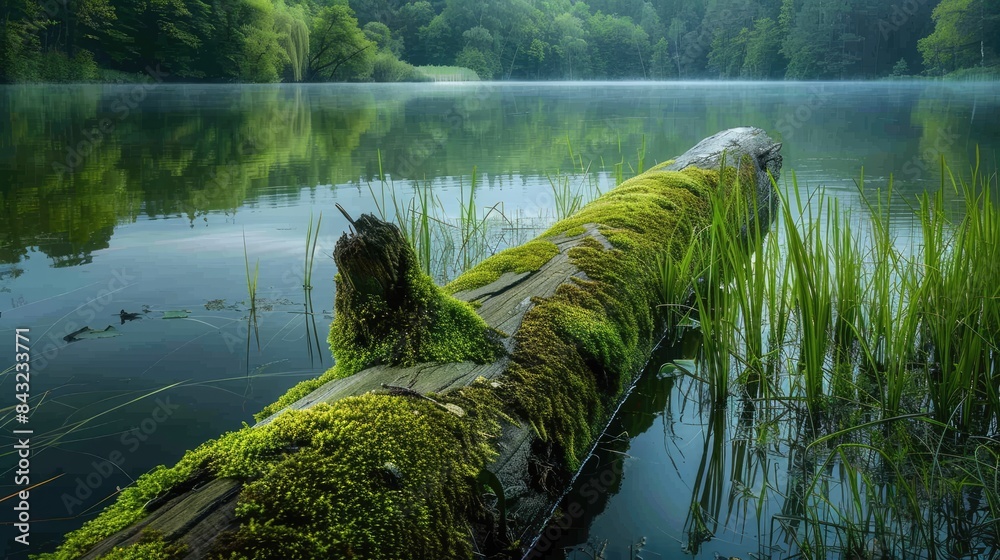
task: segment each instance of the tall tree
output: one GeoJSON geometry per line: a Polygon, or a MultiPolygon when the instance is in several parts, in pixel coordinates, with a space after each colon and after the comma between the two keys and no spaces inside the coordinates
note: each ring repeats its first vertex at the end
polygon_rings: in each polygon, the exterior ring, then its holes
{"type": "Polygon", "coordinates": [[[370,72],[371,62],[375,52],[375,44],[368,40],[360,28],[350,8],[341,4],[322,8],[315,18],[310,39],[310,51],[307,77],[308,81],[330,81],[346,79],[348,77],[364,77],[370,72]]]}
{"type": "MultiPolygon", "coordinates": [[[[853,66],[859,61],[860,37],[854,32],[854,25],[847,0],[804,0],[795,12],[794,19],[783,42],[781,51],[789,60],[786,77],[792,79],[843,78],[851,74],[853,66]]],[[[791,3],[786,1],[781,14],[782,23],[786,22],[789,15],[785,10],[791,3]]]]}
{"type": "Polygon", "coordinates": [[[309,48],[309,28],[306,22],[307,15],[302,5],[290,7],[281,2],[275,8],[275,30],[279,36],[279,42],[286,55],[291,81],[298,82],[303,80],[307,71],[309,48]]]}
{"type": "Polygon", "coordinates": [[[416,64],[426,63],[426,57],[419,36],[420,28],[427,26],[435,16],[433,9],[430,2],[424,1],[408,3],[402,6],[398,13],[400,25],[395,31],[403,43],[403,57],[416,64]]]}
{"type": "Polygon", "coordinates": [[[667,34],[673,53],[673,58],[676,65],[678,77],[683,77],[684,73],[682,66],[682,53],[687,44],[686,39],[688,34],[686,22],[680,18],[672,19],[668,28],[667,34]]]}
{"type": "Polygon", "coordinates": [[[985,65],[988,57],[994,56],[1000,48],[1000,0],[943,0],[933,11],[932,16],[935,26],[932,34],[917,43],[928,69],[936,74],[979,65],[985,65]]]}
{"type": "Polygon", "coordinates": [[[746,55],[741,73],[745,77],[756,79],[769,79],[777,77],[784,67],[784,61],[779,51],[782,36],[779,24],[770,18],[766,17],[756,20],[747,40],[746,55]]]}
{"type": "Polygon", "coordinates": [[[176,78],[201,78],[212,75],[213,70],[200,67],[200,63],[206,56],[202,49],[206,40],[216,32],[213,20],[212,8],[200,0],[149,0],[139,1],[115,0],[115,10],[118,17],[116,24],[103,32],[100,53],[103,58],[102,62],[111,62],[117,68],[130,73],[144,72],[147,66],[162,65],[163,70],[176,78]]]}
{"type": "Polygon", "coordinates": [[[592,49],[591,53],[594,71],[597,76],[614,79],[619,78],[642,78],[648,76],[644,66],[650,60],[651,50],[648,36],[644,30],[632,22],[631,18],[609,15],[598,12],[590,18],[588,23],[592,49]]]}
{"type": "Polygon", "coordinates": [[[666,38],[661,38],[653,47],[650,65],[650,78],[661,80],[676,76],[676,68],[671,57],[669,44],[666,38]]]}
{"type": "Polygon", "coordinates": [[[239,39],[241,43],[241,49],[235,61],[237,69],[237,80],[251,82],[276,82],[285,65],[289,62],[287,53],[279,43],[280,35],[275,29],[274,6],[271,0],[245,0],[244,20],[239,30],[239,39]]]}
{"type": "Polygon", "coordinates": [[[729,31],[718,31],[713,39],[711,51],[708,56],[708,67],[716,71],[719,78],[728,79],[740,77],[746,57],[750,31],[747,27],[743,27],[734,37],[729,31]]]}
{"type": "Polygon", "coordinates": [[[35,0],[7,0],[0,3],[0,83],[11,83],[17,81],[33,79],[40,48],[38,33],[48,24],[43,11],[35,0]]]}
{"type": "Polygon", "coordinates": [[[586,37],[586,31],[583,21],[571,12],[565,12],[555,17],[551,28],[555,45],[553,49],[555,56],[559,58],[560,64],[560,76],[570,79],[577,79],[590,76],[591,72],[589,52],[589,47],[586,37]]]}

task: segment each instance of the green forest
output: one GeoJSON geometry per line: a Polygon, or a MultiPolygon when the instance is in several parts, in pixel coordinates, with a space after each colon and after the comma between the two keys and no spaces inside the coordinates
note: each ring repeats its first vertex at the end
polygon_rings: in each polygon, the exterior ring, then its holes
{"type": "Polygon", "coordinates": [[[0,0],[0,82],[138,81],[153,78],[179,82],[239,82],[422,81],[434,78],[421,67],[450,66],[472,69],[483,80],[590,79],[874,79],[893,76],[942,76],[996,69],[1000,50],[1000,0],[656,0],[438,0],[410,2],[402,0],[0,0]]]}

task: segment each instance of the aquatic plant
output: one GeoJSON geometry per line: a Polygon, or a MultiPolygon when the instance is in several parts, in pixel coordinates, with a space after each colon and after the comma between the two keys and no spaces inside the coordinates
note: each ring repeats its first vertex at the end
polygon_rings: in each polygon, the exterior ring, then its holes
{"type": "Polygon", "coordinates": [[[408,199],[402,197],[393,181],[387,180],[382,171],[379,153],[379,175],[380,185],[378,193],[370,183],[369,188],[378,218],[396,224],[416,253],[423,272],[444,283],[504,247],[519,242],[505,237],[504,229],[517,230],[522,226],[504,214],[502,204],[497,204],[480,213],[476,200],[478,177],[474,166],[468,195],[464,184],[460,184],[460,211],[456,217],[447,216],[438,197],[432,195],[430,183],[413,182],[412,196],[408,199]]]}
{"type": "MultiPolygon", "coordinates": [[[[722,214],[716,201],[712,223],[702,236],[702,279],[692,288],[698,319],[689,325],[702,331],[703,343],[691,377],[707,387],[703,401],[718,417],[725,371],[747,389],[741,397],[739,424],[765,443],[780,433],[780,452],[788,455],[787,482],[782,488],[767,480],[768,466],[746,467],[741,472],[758,474],[741,484],[761,490],[741,494],[740,501],[755,502],[763,554],[784,541],[794,547],[785,553],[813,556],[917,558],[966,557],[997,550],[1000,532],[995,516],[1000,500],[996,430],[1000,416],[1000,269],[1000,221],[996,207],[997,174],[983,174],[977,161],[963,178],[942,163],[940,190],[901,201],[890,177],[885,191],[868,191],[863,173],[858,185],[864,212],[846,213],[834,199],[800,189],[794,174],[780,199],[777,225],[754,254],[727,250],[741,242],[730,230],[712,229],[722,214]],[[906,204],[914,213],[911,243],[902,243],[887,217],[906,204]],[[763,518],[766,502],[776,499],[783,504],[769,526],[763,518]],[[958,196],[964,207],[955,210],[946,201],[945,192],[958,196]]],[[[715,513],[695,493],[688,523],[694,529],[715,513]]],[[[669,292],[673,263],[661,259],[661,289],[669,292]]],[[[733,458],[734,464],[765,457],[751,454],[733,458]]]]}
{"type": "MultiPolygon", "coordinates": [[[[260,266],[259,259],[256,263],[253,274],[251,274],[249,266],[249,260],[246,243],[245,230],[243,233],[243,243],[245,262],[245,268],[249,301],[249,316],[248,321],[252,322],[255,336],[257,340],[258,348],[260,345],[259,334],[257,327],[257,286],[259,275],[260,266]]],[[[249,347],[249,329],[248,331],[248,349],[249,347]]]]}
{"type": "Polygon", "coordinates": [[[304,280],[303,287],[307,290],[312,290],[311,279],[317,242],[318,242],[319,233],[322,220],[322,211],[317,220],[315,231],[313,229],[313,216],[311,212],[307,228],[305,261],[304,270],[304,280]]]}
{"type": "Polygon", "coordinates": [[[555,215],[557,220],[562,220],[576,212],[584,204],[584,195],[578,191],[574,193],[570,184],[570,177],[565,175],[558,175],[554,180],[551,175],[546,175],[552,190],[555,206],[555,215]]]}

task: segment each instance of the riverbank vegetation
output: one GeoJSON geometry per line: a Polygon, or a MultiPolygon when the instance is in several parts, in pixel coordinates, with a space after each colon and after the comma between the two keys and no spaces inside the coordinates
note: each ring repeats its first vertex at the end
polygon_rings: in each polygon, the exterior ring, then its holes
{"type": "MultiPolygon", "coordinates": [[[[963,176],[943,166],[941,189],[906,201],[891,189],[873,194],[858,186],[870,209],[863,215],[842,211],[835,199],[803,192],[794,181],[781,202],[773,229],[765,238],[753,235],[755,223],[733,230],[718,213],[697,256],[680,261],[661,257],[663,293],[672,296],[668,309],[689,311],[683,324],[698,326],[704,339],[696,359],[666,366],[665,371],[681,371],[702,382],[703,390],[690,393],[707,408],[716,432],[736,417],[731,476],[734,491],[727,514],[709,495],[721,496],[721,477],[712,491],[700,475],[687,522],[688,550],[694,552],[712,538],[721,517],[756,512],[758,537],[764,555],[857,558],[926,558],[993,557],[1000,546],[1000,459],[1000,392],[1000,303],[1000,279],[995,264],[1000,244],[1000,223],[996,205],[997,174],[984,173],[977,165],[963,176]],[[889,227],[888,212],[908,206],[915,213],[911,232],[889,227]],[[703,279],[687,287],[690,299],[678,298],[676,267],[703,279]],[[767,474],[771,460],[786,461],[787,482],[767,474]],[[782,504],[774,517],[760,515],[770,501],[782,504]],[[747,240],[758,247],[755,255],[739,249],[747,240]],[[946,197],[964,201],[964,209],[945,202],[946,197]]],[[[719,449],[713,465],[721,474],[726,453],[719,449]]]]}
{"type": "Polygon", "coordinates": [[[11,0],[0,5],[0,82],[133,81],[147,76],[174,81],[243,82],[428,81],[436,77],[419,69],[427,64],[470,68],[480,79],[868,79],[892,76],[938,76],[969,69],[997,68],[1000,49],[1000,4],[986,0],[949,0],[890,3],[877,0],[721,0],[715,3],[698,0],[611,0],[532,2],[517,0],[482,2],[475,0],[227,0],[211,3],[195,0],[138,3],[122,0],[11,0]]]}

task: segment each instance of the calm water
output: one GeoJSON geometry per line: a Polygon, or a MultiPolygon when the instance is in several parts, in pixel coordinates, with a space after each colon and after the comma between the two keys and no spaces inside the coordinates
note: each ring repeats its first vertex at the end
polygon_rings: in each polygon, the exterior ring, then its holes
{"type": "MultiPolygon", "coordinates": [[[[623,161],[626,176],[645,145],[645,166],[680,154],[707,135],[733,126],[756,125],[783,139],[786,177],[795,169],[800,188],[824,186],[847,208],[862,215],[855,181],[864,167],[866,189],[875,189],[895,173],[897,190],[910,194],[939,186],[938,162],[941,156],[965,169],[978,146],[989,169],[1000,151],[1000,92],[993,84],[775,84],[745,83],[619,84],[544,84],[268,86],[49,86],[0,88],[0,326],[13,339],[13,328],[32,329],[32,483],[60,477],[31,492],[31,550],[12,545],[9,524],[1,541],[9,558],[52,549],[64,533],[91,518],[120,487],[159,464],[171,464],[198,443],[239,427],[298,380],[317,375],[332,364],[325,341],[333,299],[331,248],[348,223],[333,207],[337,202],[353,215],[375,210],[369,183],[379,193],[379,164],[405,203],[415,179],[430,185],[442,213],[454,218],[475,171],[479,209],[496,206],[534,226],[555,212],[548,175],[589,166],[603,189],[613,183],[613,164],[623,161]],[[265,299],[257,337],[248,333],[244,238],[250,263],[260,262],[258,297],[265,299]],[[311,294],[301,289],[306,224],[324,212],[311,294]],[[82,328],[103,329],[111,324],[120,336],[67,343],[63,337],[82,328]],[[121,323],[122,310],[142,317],[121,323]]],[[[644,558],[681,558],[686,514],[694,491],[704,491],[698,467],[703,461],[729,472],[739,438],[734,422],[709,421],[696,405],[698,388],[649,375],[624,410],[614,454],[622,468],[552,550],[607,542],[607,558],[628,558],[628,546],[645,536],[644,558]]],[[[726,513],[714,540],[701,547],[701,556],[744,554],[757,548],[757,515],[726,513]]],[[[535,233],[526,226],[497,240],[497,246],[518,242],[535,233]]],[[[5,461],[0,494],[14,491],[12,461],[5,461]]],[[[14,405],[14,379],[4,375],[2,408],[14,405]]],[[[720,477],[718,491],[728,497],[731,476],[720,477]]],[[[13,363],[13,341],[5,343],[3,360],[13,363]]],[[[8,421],[3,436],[8,451],[14,423],[8,421]]],[[[907,225],[901,210],[897,224],[902,233],[907,225]]]]}

